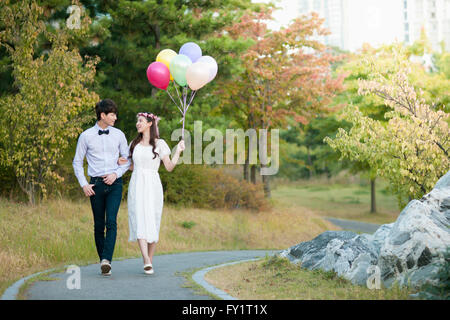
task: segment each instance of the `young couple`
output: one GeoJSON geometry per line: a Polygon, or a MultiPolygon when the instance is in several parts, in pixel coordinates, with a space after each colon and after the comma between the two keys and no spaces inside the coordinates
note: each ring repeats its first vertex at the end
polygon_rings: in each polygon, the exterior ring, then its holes
{"type": "Polygon", "coordinates": [[[169,172],[173,170],[177,163],[181,152],[186,148],[183,140],[178,143],[174,157],[170,159],[171,151],[166,142],[159,138],[158,124],[159,118],[151,113],[138,113],[136,126],[138,133],[137,137],[128,145],[125,135],[122,131],[114,127],[117,116],[117,106],[111,99],[104,99],[96,104],[97,124],[82,133],[79,138],[73,163],[75,174],[86,196],[90,198],[94,221],[94,232],[96,248],[100,261],[100,267],[102,275],[111,275],[111,263],[116,240],[117,228],[117,216],[122,196],[122,176],[128,169],[133,170],[128,190],[129,241],[138,241],[144,262],[144,273],[153,274],[153,257],[158,240],[163,206],[163,190],[158,171],[161,160],[169,172]],[[85,177],[83,164],[85,156],[88,163],[88,174],[91,178],[89,184],[85,177]]]}

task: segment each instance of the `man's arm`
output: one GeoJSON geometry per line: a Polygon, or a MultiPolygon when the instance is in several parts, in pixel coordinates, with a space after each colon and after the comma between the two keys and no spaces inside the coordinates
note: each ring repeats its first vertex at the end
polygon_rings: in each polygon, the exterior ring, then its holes
{"type": "Polygon", "coordinates": [[[81,134],[79,138],[77,143],[76,152],[73,161],[73,166],[75,174],[78,180],[80,185],[82,188],[87,185],[88,185],[84,172],[83,164],[85,155],[87,151],[87,147],[85,139],[85,135],[81,134]]]}
{"type": "Polygon", "coordinates": [[[87,147],[85,139],[86,139],[84,135],[81,135],[78,140],[77,145],[75,156],[73,160],[73,167],[77,178],[82,188],[84,193],[87,197],[95,195],[95,191],[91,188],[95,185],[88,183],[84,174],[83,162],[87,151],[87,147]]]}
{"type": "Polygon", "coordinates": [[[127,141],[125,136],[122,132],[119,145],[119,150],[120,156],[128,160],[126,164],[120,165],[119,164],[119,168],[115,171],[117,178],[119,178],[129,169],[131,162],[128,158],[129,154],[129,149],[127,141]]]}

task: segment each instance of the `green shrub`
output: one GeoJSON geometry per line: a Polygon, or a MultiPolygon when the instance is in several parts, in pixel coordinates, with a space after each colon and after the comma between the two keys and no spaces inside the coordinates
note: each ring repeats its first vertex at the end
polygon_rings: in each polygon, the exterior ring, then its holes
{"type": "Polygon", "coordinates": [[[181,223],[181,225],[183,228],[190,229],[196,225],[197,224],[193,221],[185,221],[181,223]]]}
{"type": "Polygon", "coordinates": [[[178,165],[171,174],[163,169],[159,171],[164,191],[165,202],[183,206],[192,206],[202,208],[224,208],[228,209],[243,208],[257,211],[267,209],[269,205],[264,196],[262,184],[253,184],[246,181],[241,181],[227,174],[220,168],[212,168],[205,165],[178,165]]]}
{"type": "Polygon", "coordinates": [[[275,256],[267,257],[267,255],[262,265],[263,267],[269,269],[292,268],[290,267],[300,267],[300,265],[291,264],[291,263],[288,258],[284,258],[279,256],[273,255],[275,256]]]}

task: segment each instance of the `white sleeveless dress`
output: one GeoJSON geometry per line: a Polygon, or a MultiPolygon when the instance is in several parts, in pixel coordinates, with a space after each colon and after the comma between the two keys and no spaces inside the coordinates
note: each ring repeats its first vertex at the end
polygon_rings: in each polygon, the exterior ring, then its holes
{"type": "Polygon", "coordinates": [[[158,242],[159,238],[159,233],[163,207],[163,189],[158,171],[161,161],[166,155],[170,155],[171,151],[166,142],[162,139],[156,139],[155,151],[160,155],[154,159],[153,147],[137,144],[134,149],[132,158],[134,166],[128,189],[128,194],[127,198],[128,206],[129,228],[129,241],[135,241],[138,239],[144,239],[149,243],[158,242]]]}

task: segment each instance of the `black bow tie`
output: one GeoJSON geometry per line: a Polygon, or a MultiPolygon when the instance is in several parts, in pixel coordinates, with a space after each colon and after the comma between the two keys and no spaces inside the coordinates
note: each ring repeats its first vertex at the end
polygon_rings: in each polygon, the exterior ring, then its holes
{"type": "Polygon", "coordinates": [[[99,130],[98,133],[99,135],[106,134],[108,135],[109,134],[109,130],[99,130]]]}

